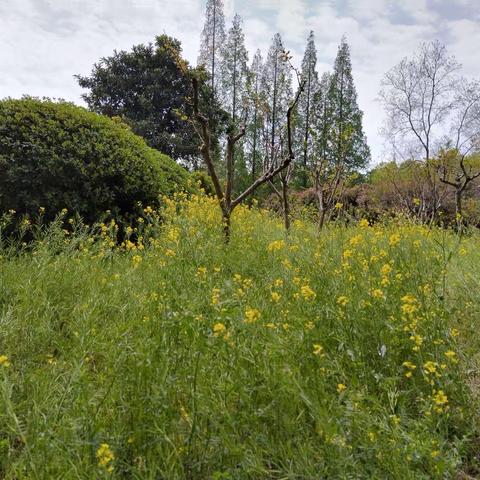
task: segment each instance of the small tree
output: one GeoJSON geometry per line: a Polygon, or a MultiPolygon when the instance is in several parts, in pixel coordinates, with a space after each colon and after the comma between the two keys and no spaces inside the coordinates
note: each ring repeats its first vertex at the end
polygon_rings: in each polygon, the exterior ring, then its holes
{"type": "Polygon", "coordinates": [[[200,111],[199,102],[200,80],[198,75],[194,74],[192,78],[193,96],[193,115],[192,122],[202,143],[200,149],[214,186],[215,193],[221,209],[224,233],[226,242],[230,240],[231,215],[236,206],[240,204],[260,186],[271,181],[279,174],[290,166],[294,159],[292,132],[292,113],[303,90],[303,85],[299,88],[296,96],[289,106],[286,113],[286,132],[287,145],[283,156],[274,162],[270,162],[264,169],[263,173],[252,182],[244,191],[234,198],[232,196],[234,185],[234,167],[233,154],[235,144],[243,138],[246,132],[246,115],[243,116],[245,120],[238,131],[230,131],[228,135],[225,155],[226,179],[223,188],[212,157],[212,134],[208,118],[200,111]]]}

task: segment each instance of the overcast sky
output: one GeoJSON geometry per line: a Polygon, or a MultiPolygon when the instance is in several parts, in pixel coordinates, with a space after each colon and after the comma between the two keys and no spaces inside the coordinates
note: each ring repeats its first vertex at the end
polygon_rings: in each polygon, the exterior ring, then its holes
{"type": "MultiPolygon", "coordinates": [[[[315,30],[320,73],[331,69],[339,41],[344,33],[351,46],[354,79],[357,86],[360,106],[364,112],[364,124],[374,163],[386,159],[379,131],[383,117],[382,109],[376,100],[383,74],[407,55],[411,54],[422,41],[440,39],[463,65],[463,74],[480,78],[480,0],[225,0],[227,28],[235,12],[243,16],[247,45],[251,56],[258,47],[265,54],[274,33],[280,32],[286,46],[293,53],[296,63],[300,63],[308,32],[315,30]]],[[[185,57],[195,65],[204,14],[204,0],[0,0],[0,97],[20,97],[24,94],[62,98],[81,104],[81,91],[72,75],[77,73],[88,74],[92,66],[100,57],[110,55],[114,50],[129,49],[134,44],[151,42],[157,34],[166,33],[181,40],[185,57]]]]}

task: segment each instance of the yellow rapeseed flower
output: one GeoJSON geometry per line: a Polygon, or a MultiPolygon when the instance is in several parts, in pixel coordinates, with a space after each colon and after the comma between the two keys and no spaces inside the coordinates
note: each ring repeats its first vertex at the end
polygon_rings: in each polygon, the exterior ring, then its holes
{"type": "Polygon", "coordinates": [[[197,272],[196,274],[197,278],[205,278],[207,274],[207,268],[205,267],[198,267],[197,272]]]}
{"type": "Polygon", "coordinates": [[[353,247],[354,247],[360,244],[363,240],[363,236],[360,234],[355,236],[350,239],[349,244],[353,247]]]}
{"type": "Polygon", "coordinates": [[[213,288],[212,291],[211,298],[211,302],[212,306],[215,306],[219,304],[220,302],[220,289],[217,288],[213,288]]]}
{"type": "Polygon", "coordinates": [[[341,306],[346,306],[349,301],[348,297],[344,296],[339,296],[337,299],[337,304],[341,306]]]}
{"type": "Polygon", "coordinates": [[[337,384],[337,392],[340,394],[347,389],[346,385],[342,383],[338,383],[340,384],[337,384]]]}
{"type": "Polygon", "coordinates": [[[452,328],[450,331],[450,335],[454,338],[456,338],[459,334],[460,333],[458,329],[452,328]]]}
{"type": "Polygon", "coordinates": [[[433,394],[432,398],[435,404],[435,410],[437,413],[441,413],[445,410],[443,409],[448,409],[447,405],[448,403],[448,398],[446,394],[445,394],[443,390],[437,390],[439,391],[434,391],[433,394]]]}
{"type": "Polygon", "coordinates": [[[426,361],[423,366],[424,370],[427,374],[432,374],[437,373],[437,368],[438,364],[436,362],[430,361],[426,361]]]}
{"type": "Polygon", "coordinates": [[[391,265],[387,263],[388,264],[384,264],[380,270],[381,275],[385,277],[386,276],[388,276],[392,270],[392,269],[391,265]]]}
{"type": "Polygon", "coordinates": [[[364,218],[360,220],[359,225],[360,228],[366,228],[370,226],[370,224],[368,220],[364,218]]]}
{"type": "Polygon", "coordinates": [[[449,350],[445,352],[445,356],[451,361],[455,363],[459,360],[456,359],[456,353],[454,351],[450,350],[449,350]]]}
{"type": "Polygon", "coordinates": [[[0,355],[0,366],[7,368],[11,366],[8,356],[4,355],[0,355]]]}
{"type": "Polygon", "coordinates": [[[398,245],[400,242],[401,238],[400,234],[392,234],[389,238],[389,245],[393,247],[394,246],[398,245]]]}
{"type": "Polygon", "coordinates": [[[313,354],[319,356],[324,356],[323,351],[323,347],[319,344],[314,344],[313,347],[313,354]]]}
{"type": "Polygon", "coordinates": [[[213,327],[213,330],[214,336],[219,337],[217,336],[224,335],[226,332],[226,326],[222,323],[218,322],[220,323],[216,323],[213,327]]]}
{"type": "Polygon", "coordinates": [[[280,294],[276,292],[272,292],[271,295],[271,297],[272,301],[277,302],[281,299],[281,295],[280,294]]]}
{"type": "Polygon", "coordinates": [[[415,335],[410,336],[410,340],[412,340],[413,341],[415,345],[413,348],[414,351],[419,351],[419,350],[423,343],[423,338],[422,336],[418,334],[413,334],[415,335]]]}
{"type": "Polygon", "coordinates": [[[245,316],[244,321],[247,323],[253,323],[259,320],[261,315],[259,311],[256,309],[252,309],[254,308],[247,307],[245,311],[245,316]]]}
{"type": "Polygon", "coordinates": [[[284,240],[275,240],[277,241],[272,241],[267,247],[267,251],[270,252],[272,252],[280,250],[283,248],[284,248],[285,244],[284,240]]]}
{"type": "Polygon", "coordinates": [[[396,415],[391,415],[390,417],[392,420],[392,422],[394,425],[398,425],[400,422],[400,418],[396,415]]]}
{"type": "Polygon", "coordinates": [[[98,462],[99,467],[104,468],[107,472],[111,473],[113,471],[113,467],[112,463],[115,457],[113,452],[110,447],[107,443],[102,443],[98,449],[96,455],[98,462]]]}
{"type": "Polygon", "coordinates": [[[309,285],[303,285],[300,290],[301,296],[306,300],[311,300],[315,299],[316,295],[316,293],[311,289],[309,285]]]}

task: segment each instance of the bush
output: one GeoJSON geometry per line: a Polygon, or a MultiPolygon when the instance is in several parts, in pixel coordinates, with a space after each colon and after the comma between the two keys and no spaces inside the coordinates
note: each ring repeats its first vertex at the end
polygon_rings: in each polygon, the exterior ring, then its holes
{"type": "Polygon", "coordinates": [[[116,219],[126,219],[139,214],[143,205],[158,206],[161,195],[167,195],[187,187],[188,173],[168,157],[150,148],[121,121],[101,116],[69,103],[25,98],[20,100],[7,99],[0,102],[0,212],[15,210],[18,214],[35,215],[42,209],[46,220],[51,220],[63,209],[77,213],[88,223],[98,221],[108,209],[116,219]]]}
{"type": "Polygon", "coordinates": [[[215,191],[213,183],[210,176],[207,172],[202,170],[197,170],[199,171],[195,171],[191,174],[191,178],[195,185],[207,195],[211,196],[215,196],[215,191]]]}

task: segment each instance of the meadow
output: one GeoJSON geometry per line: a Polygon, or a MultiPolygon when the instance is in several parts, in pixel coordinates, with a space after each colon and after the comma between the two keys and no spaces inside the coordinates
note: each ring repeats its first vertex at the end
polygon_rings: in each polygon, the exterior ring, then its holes
{"type": "Polygon", "coordinates": [[[320,234],[309,220],[296,219],[287,238],[280,219],[258,207],[240,207],[235,211],[230,244],[223,243],[216,201],[208,197],[176,195],[160,213],[146,207],[140,231],[131,231],[120,247],[114,243],[117,226],[112,218],[90,230],[64,212],[51,227],[36,227],[35,218],[24,222],[36,237],[31,245],[11,245],[2,238],[0,251],[0,478],[12,480],[41,479],[420,479],[473,478],[478,472],[478,413],[480,234],[426,227],[404,218],[371,225],[366,221],[329,224],[320,234]]]}

